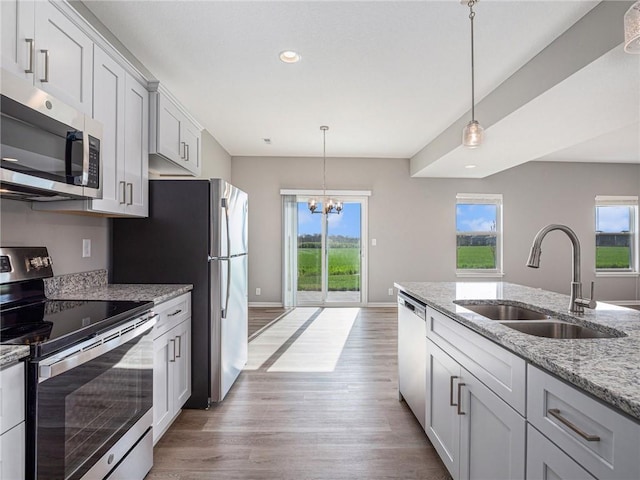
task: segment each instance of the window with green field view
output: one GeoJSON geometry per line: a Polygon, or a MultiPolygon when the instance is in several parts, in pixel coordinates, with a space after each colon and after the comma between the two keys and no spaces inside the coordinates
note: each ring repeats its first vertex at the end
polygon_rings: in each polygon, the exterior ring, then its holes
{"type": "Polygon", "coordinates": [[[637,271],[637,197],[623,197],[619,198],[613,197],[597,197],[595,211],[596,243],[596,271],[605,271],[632,272],[637,271]]]}
{"type": "Polygon", "coordinates": [[[456,267],[458,271],[472,271],[497,273],[501,272],[501,216],[502,196],[498,194],[458,194],[456,209],[456,267]]]}

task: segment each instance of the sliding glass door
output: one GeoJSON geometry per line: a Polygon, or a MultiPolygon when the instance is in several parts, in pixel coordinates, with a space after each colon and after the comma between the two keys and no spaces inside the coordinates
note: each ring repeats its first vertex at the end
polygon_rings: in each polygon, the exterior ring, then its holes
{"type": "MultiPolygon", "coordinates": [[[[285,268],[291,270],[284,275],[292,281],[288,288],[293,290],[292,301],[294,305],[362,305],[365,301],[364,293],[366,265],[365,250],[366,243],[364,237],[366,218],[366,198],[331,197],[343,203],[343,210],[339,213],[323,214],[323,207],[320,201],[315,214],[308,209],[308,197],[297,195],[295,199],[295,214],[285,215],[285,238],[295,239],[295,245],[289,245],[290,261],[285,262],[285,268]],[[286,236],[287,228],[292,233],[286,236]]],[[[294,207],[291,203],[290,210],[294,207]]]]}

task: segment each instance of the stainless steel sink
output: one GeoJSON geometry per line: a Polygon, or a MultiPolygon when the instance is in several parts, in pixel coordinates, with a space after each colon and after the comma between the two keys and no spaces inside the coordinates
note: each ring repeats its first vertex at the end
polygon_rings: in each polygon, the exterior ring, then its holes
{"type": "Polygon", "coordinates": [[[517,321],[546,320],[549,316],[537,311],[524,307],[508,304],[482,304],[465,301],[456,301],[455,303],[484,317],[498,321],[517,321]]]}
{"type": "Polygon", "coordinates": [[[600,338],[617,338],[617,335],[606,333],[589,328],[569,323],[568,322],[514,322],[502,323],[507,327],[512,328],[526,334],[542,337],[557,339],[577,339],[600,338]]]}

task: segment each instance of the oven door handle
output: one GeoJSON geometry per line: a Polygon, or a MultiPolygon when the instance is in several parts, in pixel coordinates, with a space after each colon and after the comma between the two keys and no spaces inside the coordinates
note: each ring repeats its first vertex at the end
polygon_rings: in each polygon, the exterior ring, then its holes
{"type": "Polygon", "coordinates": [[[59,375],[100,356],[114,349],[147,332],[153,328],[156,322],[158,315],[153,313],[145,322],[134,328],[127,331],[130,325],[140,321],[136,319],[128,324],[121,325],[118,329],[113,329],[102,334],[96,338],[92,338],[83,345],[76,346],[71,354],[65,356],[64,353],[56,355],[50,359],[39,362],[39,383],[59,375]],[[114,330],[126,331],[118,335],[114,330]]]}

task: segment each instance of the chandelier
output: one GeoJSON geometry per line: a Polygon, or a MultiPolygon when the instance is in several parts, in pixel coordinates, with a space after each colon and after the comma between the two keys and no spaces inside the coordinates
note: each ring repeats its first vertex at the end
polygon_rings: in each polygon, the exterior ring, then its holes
{"type": "Polygon", "coordinates": [[[322,211],[318,211],[318,200],[315,198],[311,198],[308,202],[308,207],[311,213],[340,214],[343,208],[342,202],[333,200],[333,199],[327,197],[326,192],[326,131],[330,128],[327,126],[321,126],[320,129],[323,133],[323,182],[322,187],[323,193],[321,201],[323,206],[322,211]]]}
{"type": "Polygon", "coordinates": [[[640,1],[636,1],[628,10],[624,16],[624,22],[625,38],[624,51],[633,54],[640,54],[640,1]]]}
{"type": "Polygon", "coordinates": [[[470,148],[475,148],[481,145],[484,135],[484,129],[475,118],[475,101],[474,88],[475,84],[474,79],[474,21],[475,13],[472,9],[478,0],[462,0],[461,3],[466,4],[469,8],[469,16],[471,28],[471,116],[471,120],[465,127],[463,131],[463,146],[470,148]]]}

